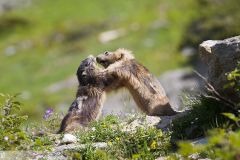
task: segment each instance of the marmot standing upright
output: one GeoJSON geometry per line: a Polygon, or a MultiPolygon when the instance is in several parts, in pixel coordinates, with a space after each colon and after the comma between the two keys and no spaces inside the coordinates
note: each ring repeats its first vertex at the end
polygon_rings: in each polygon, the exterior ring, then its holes
{"type": "Polygon", "coordinates": [[[86,59],[82,61],[77,71],[77,77],[79,82],[79,86],[76,94],[76,98],[75,100],[71,105],[66,116],[64,118],[61,123],[61,126],[58,132],[58,133],[65,132],[69,132],[74,130],[83,126],[87,126],[91,121],[98,119],[98,118],[101,113],[102,108],[105,97],[105,94],[103,82],[99,79],[98,80],[97,74],[100,70],[100,69],[96,67],[96,61],[94,57],[91,56],[86,59]]]}
{"type": "MultiPolygon", "coordinates": [[[[97,56],[96,61],[106,68],[101,72],[101,76],[106,78],[109,77],[115,77],[116,79],[117,86],[125,87],[128,89],[137,105],[140,109],[148,115],[153,116],[168,116],[175,115],[177,112],[173,110],[170,104],[169,105],[169,100],[163,88],[157,78],[152,75],[144,66],[137,62],[131,52],[125,49],[118,49],[113,52],[106,52],[97,56]]],[[[110,82],[108,88],[113,89],[112,85],[115,83],[110,82]]]]}

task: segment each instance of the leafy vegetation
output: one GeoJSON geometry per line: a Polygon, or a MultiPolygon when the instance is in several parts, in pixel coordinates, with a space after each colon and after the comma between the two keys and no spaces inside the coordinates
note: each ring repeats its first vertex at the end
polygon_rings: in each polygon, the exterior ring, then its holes
{"type": "Polygon", "coordinates": [[[17,95],[13,95],[15,96],[1,94],[0,109],[0,123],[1,121],[0,130],[0,150],[29,150],[31,149],[41,151],[39,150],[43,150],[50,149],[50,147],[44,147],[44,145],[48,145],[52,144],[52,141],[46,136],[38,137],[30,134],[23,129],[23,123],[27,121],[28,116],[21,116],[16,113],[16,110],[20,110],[21,108],[21,104],[20,102],[16,100],[17,95]]]}
{"type": "Polygon", "coordinates": [[[172,127],[173,133],[173,137],[179,139],[192,139],[200,137],[205,136],[207,131],[211,129],[219,127],[223,128],[227,124],[226,117],[221,114],[225,112],[229,111],[229,108],[223,103],[213,99],[207,97],[203,95],[201,95],[197,97],[189,97],[188,101],[192,102],[188,104],[190,109],[186,115],[182,117],[178,118],[174,121],[173,122],[172,127]]]}
{"type": "Polygon", "coordinates": [[[234,89],[237,94],[238,92],[238,96],[240,92],[240,64],[238,61],[238,64],[236,68],[232,71],[228,73],[227,74],[227,78],[229,82],[229,83],[224,86],[226,88],[230,88],[234,89]]]}
{"type": "Polygon", "coordinates": [[[16,96],[5,95],[1,94],[1,98],[6,96],[6,100],[2,103],[0,105],[0,113],[1,111],[0,118],[0,123],[1,121],[0,130],[0,142],[1,140],[0,150],[5,150],[14,149],[24,142],[24,141],[28,141],[28,140],[25,133],[20,129],[20,125],[27,119],[27,116],[17,116],[19,115],[13,113],[14,110],[19,110],[20,108],[20,104],[19,102],[14,100],[14,99],[16,96]]]}
{"type": "MultiPolygon", "coordinates": [[[[240,114],[235,112],[228,106],[224,106],[225,103],[220,101],[214,103],[202,99],[200,104],[201,108],[194,108],[192,110],[195,115],[190,113],[190,117],[191,118],[182,117],[178,123],[174,123],[180,128],[175,128],[175,130],[179,129],[183,129],[189,127],[189,122],[194,119],[192,117],[193,116],[197,117],[201,115],[204,115],[202,119],[205,119],[200,123],[201,127],[208,126],[205,128],[205,132],[208,137],[206,144],[202,144],[192,145],[190,142],[184,141],[178,144],[180,148],[178,152],[186,159],[191,159],[191,155],[195,155],[199,158],[224,159],[223,160],[227,159],[232,160],[239,159],[240,155],[240,124],[239,125],[240,119],[240,114]],[[214,125],[210,126],[215,129],[210,130],[209,125],[213,120],[212,118],[218,119],[217,123],[213,123],[214,125]],[[227,118],[221,118],[221,123],[226,125],[219,125],[219,117],[221,114],[227,118]],[[205,112],[203,113],[197,111],[201,111],[205,110],[205,112]],[[214,109],[216,105],[218,108],[214,109]],[[205,107],[209,106],[208,109],[205,107]],[[185,123],[181,125],[184,121],[185,123]]],[[[224,87],[232,87],[235,91],[235,92],[239,93],[239,76],[240,78],[239,69],[239,64],[234,70],[227,74],[227,78],[230,82],[224,87]]],[[[238,103],[235,107],[235,109],[239,110],[239,102],[235,102],[238,103]]],[[[174,158],[177,156],[171,156],[174,158]]],[[[202,133],[201,132],[196,133],[202,133]]]]}
{"type": "MultiPolygon", "coordinates": [[[[121,158],[128,159],[154,159],[160,156],[166,155],[167,153],[171,151],[170,138],[170,134],[168,133],[163,134],[161,130],[159,130],[154,127],[150,127],[145,124],[144,126],[140,126],[129,130],[123,128],[127,126],[127,124],[122,122],[113,116],[107,116],[107,117],[97,122],[95,122],[90,125],[90,129],[86,132],[80,133],[78,135],[80,142],[86,144],[91,144],[97,142],[107,142],[108,146],[104,151],[99,150],[94,150],[94,153],[104,153],[113,159],[117,159],[121,158]]],[[[90,155],[82,155],[86,157],[90,155]]],[[[88,152],[83,151],[87,154],[88,152]]]]}
{"type": "Polygon", "coordinates": [[[226,160],[224,159],[232,160],[239,159],[240,147],[240,134],[239,130],[235,132],[222,129],[216,129],[211,131],[209,136],[208,139],[208,143],[206,144],[193,145],[188,142],[184,142],[180,143],[180,148],[179,153],[185,157],[186,158],[193,154],[197,154],[198,157],[201,158],[221,159],[226,160]]]}

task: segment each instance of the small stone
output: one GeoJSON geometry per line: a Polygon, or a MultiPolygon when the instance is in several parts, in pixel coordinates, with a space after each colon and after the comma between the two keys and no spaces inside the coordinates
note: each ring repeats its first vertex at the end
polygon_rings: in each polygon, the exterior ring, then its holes
{"type": "Polygon", "coordinates": [[[12,45],[12,46],[7,47],[5,50],[5,55],[7,56],[11,56],[15,54],[16,54],[16,47],[12,45]]]}
{"type": "Polygon", "coordinates": [[[63,144],[76,143],[77,141],[77,139],[74,135],[70,134],[64,134],[64,138],[63,136],[62,142],[63,144]]]}
{"type": "Polygon", "coordinates": [[[192,144],[195,145],[203,144],[207,144],[208,141],[207,138],[203,137],[204,138],[199,138],[192,141],[192,144]]]}
{"type": "Polygon", "coordinates": [[[123,123],[122,122],[123,127],[123,131],[127,131],[127,132],[136,130],[136,129],[140,127],[144,128],[146,125],[150,127],[151,126],[156,126],[160,121],[161,120],[160,117],[154,116],[148,116],[144,117],[139,117],[130,123],[129,124],[123,123]]]}
{"type": "Polygon", "coordinates": [[[160,122],[161,118],[157,116],[146,116],[146,124],[148,124],[150,126],[154,126],[158,124],[160,122]]]}

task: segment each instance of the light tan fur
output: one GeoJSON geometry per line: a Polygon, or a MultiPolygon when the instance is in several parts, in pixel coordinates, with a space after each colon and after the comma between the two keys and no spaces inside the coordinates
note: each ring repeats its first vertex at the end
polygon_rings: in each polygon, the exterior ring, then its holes
{"type": "MultiPolygon", "coordinates": [[[[118,49],[113,52],[106,52],[97,56],[97,62],[101,64],[106,68],[101,73],[103,77],[114,77],[117,84],[121,85],[117,87],[125,87],[128,89],[137,105],[140,109],[148,115],[155,116],[169,116],[178,113],[174,111],[171,106],[164,90],[157,78],[152,75],[144,66],[137,62],[131,52],[125,49],[118,49]]],[[[112,89],[111,83],[108,87],[112,89]]]]}

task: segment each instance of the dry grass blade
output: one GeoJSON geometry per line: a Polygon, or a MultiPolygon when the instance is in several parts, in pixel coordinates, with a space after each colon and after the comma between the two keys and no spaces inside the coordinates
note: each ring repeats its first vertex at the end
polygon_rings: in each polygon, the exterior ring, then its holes
{"type": "Polygon", "coordinates": [[[233,110],[237,112],[238,114],[238,111],[235,103],[229,100],[221,95],[220,94],[220,93],[216,91],[216,90],[208,81],[205,77],[195,70],[194,69],[194,73],[200,77],[205,82],[207,91],[208,91],[214,95],[212,96],[207,96],[205,97],[216,99],[214,100],[221,101],[231,108],[233,110]]]}

